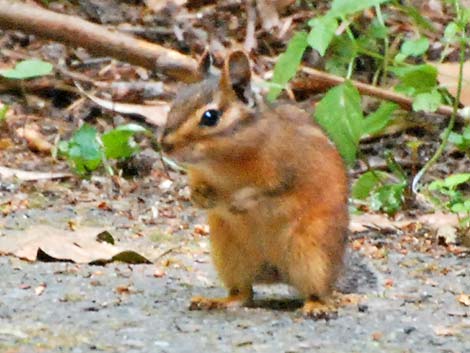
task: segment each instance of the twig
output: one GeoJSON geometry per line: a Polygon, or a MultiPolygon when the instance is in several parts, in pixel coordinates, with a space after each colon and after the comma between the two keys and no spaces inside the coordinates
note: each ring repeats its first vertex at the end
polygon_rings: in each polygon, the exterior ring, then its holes
{"type": "MultiPolygon", "coordinates": [[[[352,80],[350,81],[358,90],[361,94],[375,97],[397,103],[403,109],[411,111],[412,107],[413,99],[389,90],[352,80]]],[[[307,67],[301,67],[300,70],[309,75],[312,81],[312,87],[317,87],[319,86],[329,88],[343,83],[347,80],[342,77],[331,74],[307,67]]],[[[436,113],[451,117],[453,113],[453,108],[450,106],[442,105],[437,109],[436,113]]],[[[457,114],[458,118],[462,116],[457,114]]],[[[308,83],[302,82],[303,85],[308,83]]],[[[293,84],[295,88],[295,82],[293,84]]]]}
{"type": "Polygon", "coordinates": [[[73,46],[79,46],[84,48],[94,55],[104,55],[111,56],[117,59],[152,70],[160,71],[169,76],[187,82],[192,82],[200,79],[195,60],[178,52],[134,37],[120,32],[110,30],[102,26],[89,22],[77,17],[65,15],[44,9],[40,7],[9,0],[0,0],[0,29],[11,30],[18,30],[73,46]]]}
{"type": "Polygon", "coordinates": [[[245,2],[247,22],[246,29],[246,35],[244,45],[245,50],[249,53],[255,48],[256,48],[257,44],[255,33],[256,21],[256,12],[255,5],[253,0],[246,0],[245,2]]]}

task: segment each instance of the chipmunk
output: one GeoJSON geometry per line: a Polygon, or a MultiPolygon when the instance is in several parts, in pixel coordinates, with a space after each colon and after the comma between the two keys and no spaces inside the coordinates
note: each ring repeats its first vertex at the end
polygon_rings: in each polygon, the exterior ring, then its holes
{"type": "Polygon", "coordinates": [[[251,71],[249,59],[243,51],[234,51],[226,58],[220,77],[210,77],[181,91],[174,101],[160,142],[164,152],[187,167],[192,202],[197,206],[207,210],[213,262],[221,279],[228,291],[228,296],[224,298],[193,297],[189,309],[204,309],[223,308],[249,304],[253,297],[253,284],[282,282],[293,286],[306,299],[302,311],[306,316],[323,317],[335,311],[330,299],[333,287],[342,267],[349,220],[347,204],[348,194],[348,179],[343,161],[337,150],[319,126],[315,124],[306,112],[290,104],[273,106],[256,100],[251,89],[251,71]]]}

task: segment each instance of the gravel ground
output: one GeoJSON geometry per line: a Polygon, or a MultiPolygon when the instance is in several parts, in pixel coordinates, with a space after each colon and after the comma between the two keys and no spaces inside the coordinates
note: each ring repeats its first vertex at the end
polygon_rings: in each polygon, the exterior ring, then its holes
{"type": "MultiPolygon", "coordinates": [[[[116,238],[123,244],[133,244],[155,263],[150,265],[109,264],[105,266],[80,265],[61,262],[31,263],[7,256],[0,257],[0,352],[16,353],[45,352],[274,352],[470,352],[470,308],[457,300],[462,293],[470,294],[469,255],[456,255],[437,245],[435,251],[422,251],[411,241],[405,252],[394,246],[403,240],[403,234],[382,234],[370,232],[360,235],[360,239],[367,239],[368,248],[363,245],[357,253],[363,254],[362,269],[353,267],[350,273],[357,277],[366,266],[373,273],[374,281],[358,283],[361,301],[341,307],[337,319],[316,321],[303,318],[298,310],[301,303],[286,286],[256,286],[255,307],[208,312],[188,311],[188,304],[192,295],[218,296],[225,295],[211,264],[208,251],[209,237],[192,235],[203,215],[186,206],[178,218],[169,218],[161,224],[146,224],[85,204],[66,207],[54,200],[55,205],[12,212],[0,219],[0,235],[31,225],[48,223],[65,228],[70,218],[81,219],[83,223],[111,227],[116,238]],[[168,230],[167,221],[174,225],[181,221],[181,217],[190,223],[170,236],[164,236],[168,230]],[[370,248],[380,252],[383,256],[371,256],[370,248]],[[131,236],[139,229],[139,237],[131,236]]],[[[152,203],[162,195],[154,195],[145,202],[152,203]]],[[[112,209],[117,208],[117,201],[108,203],[112,209]]]]}

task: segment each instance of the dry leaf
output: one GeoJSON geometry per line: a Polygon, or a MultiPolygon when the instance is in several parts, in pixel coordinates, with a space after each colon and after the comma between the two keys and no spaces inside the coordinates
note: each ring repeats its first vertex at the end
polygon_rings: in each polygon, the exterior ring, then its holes
{"type": "MultiPolygon", "coordinates": [[[[438,78],[440,85],[447,88],[451,94],[455,96],[457,90],[459,67],[459,62],[454,62],[452,63],[433,64],[438,68],[438,78]]],[[[463,83],[461,95],[461,103],[466,106],[470,106],[470,62],[467,61],[464,65],[463,78],[463,83]]]]}
{"type": "Polygon", "coordinates": [[[372,340],[376,341],[380,341],[382,339],[383,335],[383,333],[379,332],[374,332],[372,335],[372,340]]]}
{"type": "Polygon", "coordinates": [[[145,2],[146,6],[156,13],[161,11],[162,10],[170,4],[175,5],[178,7],[182,6],[186,4],[187,0],[145,0],[145,2]]]}
{"type": "Polygon", "coordinates": [[[0,138],[0,150],[5,150],[14,146],[14,144],[10,137],[6,137],[8,138],[0,138]]]}
{"type": "Polygon", "coordinates": [[[438,244],[445,245],[456,244],[458,235],[457,234],[457,229],[455,226],[448,224],[443,224],[445,225],[440,225],[437,229],[436,235],[438,242],[438,244]]]}
{"type": "Polygon", "coordinates": [[[161,269],[156,269],[153,274],[154,277],[156,278],[160,278],[165,276],[165,272],[161,269]]]}
{"type": "Polygon", "coordinates": [[[461,294],[457,297],[457,301],[466,306],[470,306],[470,295],[468,294],[461,294]]]}
{"type": "Polygon", "coordinates": [[[97,97],[88,93],[77,83],[75,83],[78,89],[87,97],[95,103],[103,108],[116,112],[124,114],[133,114],[140,115],[144,117],[146,122],[152,125],[157,126],[162,126],[166,123],[167,117],[169,111],[169,107],[168,103],[162,101],[158,104],[150,105],[143,105],[122,103],[110,101],[103,99],[97,97]]]}
{"type": "Polygon", "coordinates": [[[131,286],[126,284],[127,285],[120,285],[115,288],[116,293],[123,295],[124,294],[130,294],[134,291],[131,286]]]}
{"type": "Polygon", "coordinates": [[[35,294],[38,296],[42,295],[45,290],[47,286],[45,283],[41,283],[38,287],[35,288],[35,294]]]}
{"type": "Polygon", "coordinates": [[[27,126],[16,129],[16,133],[27,141],[28,146],[31,150],[43,153],[49,153],[52,148],[52,144],[48,142],[46,137],[42,133],[38,131],[38,127],[33,125],[27,125],[27,126]]]}
{"type": "Polygon", "coordinates": [[[0,239],[0,254],[12,255],[30,261],[72,261],[78,263],[105,263],[113,261],[120,261],[128,263],[151,263],[146,258],[136,252],[119,248],[106,242],[99,241],[97,237],[104,229],[85,227],[72,231],[68,231],[45,225],[38,225],[28,229],[23,232],[17,232],[8,234],[0,239]]]}
{"type": "Polygon", "coordinates": [[[273,30],[275,28],[279,28],[281,23],[279,17],[275,3],[269,0],[258,0],[256,1],[259,17],[261,21],[263,29],[268,32],[273,30]]]}
{"type": "Polygon", "coordinates": [[[441,326],[437,326],[432,329],[434,329],[434,333],[438,336],[453,336],[459,333],[461,331],[457,328],[459,327],[449,327],[441,326]]]}
{"type": "Polygon", "coordinates": [[[408,227],[412,224],[417,223],[425,224],[433,230],[437,230],[441,227],[446,226],[459,226],[458,217],[454,214],[448,214],[441,212],[433,212],[435,213],[422,215],[416,218],[396,218],[400,220],[393,220],[384,215],[372,214],[352,215],[349,229],[353,232],[360,232],[369,230],[370,228],[389,229],[403,229],[404,227],[408,227]]]}

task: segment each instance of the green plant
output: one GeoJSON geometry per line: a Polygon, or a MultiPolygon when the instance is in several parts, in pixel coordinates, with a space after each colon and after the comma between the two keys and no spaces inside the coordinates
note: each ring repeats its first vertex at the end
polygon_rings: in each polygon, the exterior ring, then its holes
{"type": "Polygon", "coordinates": [[[46,75],[51,73],[53,69],[52,64],[36,59],[29,59],[20,62],[16,64],[14,68],[0,71],[0,75],[6,78],[11,79],[15,79],[22,80],[29,79],[46,75]]]}
{"type": "Polygon", "coordinates": [[[432,199],[439,206],[443,205],[449,211],[457,215],[461,229],[470,230],[470,195],[465,195],[462,191],[464,186],[470,186],[470,173],[461,173],[452,175],[442,180],[437,180],[429,184],[427,189],[431,193],[432,199]]]}
{"type": "Polygon", "coordinates": [[[460,150],[464,152],[469,156],[470,156],[470,124],[463,129],[463,130],[462,134],[457,133],[455,132],[451,132],[449,136],[448,141],[453,144],[460,150]]]}
{"type": "MultiPolygon", "coordinates": [[[[381,59],[381,55],[375,55],[373,51],[378,49],[377,41],[384,41],[388,47],[387,29],[380,11],[380,5],[388,0],[334,0],[331,5],[331,9],[325,14],[310,20],[308,24],[312,29],[308,32],[297,32],[290,41],[285,52],[281,55],[275,66],[268,96],[269,101],[276,99],[284,87],[294,76],[301,61],[303,54],[308,47],[315,48],[323,57],[329,48],[333,47],[334,53],[327,61],[327,67],[337,71],[342,64],[347,65],[347,77],[351,76],[355,60],[359,54],[368,53],[381,59]],[[380,19],[372,22],[367,31],[366,35],[361,38],[355,38],[350,28],[350,20],[356,13],[374,5],[380,19]],[[336,33],[341,23],[347,27],[343,35],[337,36],[336,33]]],[[[330,90],[320,102],[316,110],[316,120],[327,132],[338,148],[346,162],[351,165],[355,162],[360,138],[377,132],[388,125],[397,106],[391,103],[383,103],[377,111],[365,118],[362,111],[361,98],[356,88],[350,83],[346,83],[330,90]],[[333,121],[331,111],[337,112],[333,121]]]]}
{"type": "Polygon", "coordinates": [[[0,107],[0,124],[6,120],[6,116],[9,109],[9,106],[5,104],[0,107]]]}
{"type": "Polygon", "coordinates": [[[128,158],[140,150],[132,137],[137,133],[146,133],[146,129],[136,124],[129,124],[120,126],[107,132],[101,136],[95,128],[87,124],[83,124],[73,135],[68,141],[61,141],[57,148],[58,155],[64,157],[68,160],[75,172],[82,176],[84,176],[95,170],[103,164],[111,175],[113,172],[107,161],[110,159],[123,159],[128,158]]]}
{"type": "Polygon", "coordinates": [[[459,70],[457,86],[457,92],[452,104],[453,110],[452,114],[447,126],[442,135],[442,141],[435,153],[426,163],[420,171],[415,176],[412,183],[412,188],[413,192],[418,192],[418,185],[421,178],[441,156],[444,151],[453,130],[460,101],[462,91],[463,79],[463,69],[465,61],[465,54],[470,38],[467,34],[467,27],[470,23],[470,8],[463,8],[458,0],[449,0],[448,2],[453,5],[456,13],[455,19],[447,25],[445,32],[447,36],[446,41],[450,43],[454,43],[458,45],[460,54],[459,61],[459,70]]]}
{"type": "Polygon", "coordinates": [[[347,82],[330,90],[318,104],[316,110],[316,120],[327,132],[330,137],[334,142],[347,164],[351,165],[355,162],[360,139],[362,136],[373,134],[383,129],[390,122],[392,113],[397,109],[397,105],[392,103],[386,102],[382,103],[378,110],[365,118],[363,114],[360,95],[356,88],[349,82],[347,82]],[[336,112],[334,121],[331,112],[336,112]]]}
{"type": "MultiPolygon", "coordinates": [[[[388,2],[392,3],[395,10],[400,11],[411,20],[418,29],[416,33],[427,33],[436,31],[432,23],[421,15],[418,10],[397,0],[332,0],[330,11],[309,21],[310,31],[296,34],[289,43],[285,52],[280,57],[274,69],[273,79],[270,83],[269,99],[274,100],[293,76],[301,62],[303,53],[310,47],[317,50],[320,55],[325,57],[327,71],[351,78],[355,69],[358,58],[371,58],[374,70],[373,85],[393,77],[398,81],[394,89],[413,98],[413,111],[435,112],[443,102],[453,102],[454,112],[442,137],[442,143],[433,157],[413,179],[412,190],[416,192],[419,179],[441,155],[448,139],[467,152],[470,145],[470,128],[466,128],[462,134],[451,133],[455,120],[462,84],[462,70],[466,46],[470,40],[465,30],[470,22],[470,9],[463,8],[458,0],[447,0],[455,8],[456,18],[445,28],[443,41],[446,47],[442,55],[443,59],[449,52],[448,47],[457,44],[461,53],[458,94],[453,101],[448,94],[439,87],[437,79],[437,70],[433,65],[420,63],[430,46],[429,40],[419,34],[409,38],[395,38],[401,41],[401,46],[390,45],[389,30],[385,23],[387,15],[382,13],[381,6],[388,2]],[[367,26],[367,21],[355,21],[359,12],[372,6],[375,11],[375,17],[367,26]]],[[[362,113],[361,100],[358,92],[351,83],[346,83],[330,90],[319,103],[316,110],[316,118],[321,126],[326,130],[348,164],[351,165],[355,162],[361,137],[379,131],[388,125],[397,106],[383,103],[379,109],[365,118],[362,113]]],[[[396,169],[390,173],[371,171],[360,177],[353,189],[353,198],[370,201],[372,208],[394,213],[402,206],[409,195],[408,181],[404,174],[396,169]]]]}
{"type": "Polygon", "coordinates": [[[400,210],[405,202],[408,185],[408,181],[404,172],[392,157],[391,153],[386,153],[388,167],[391,172],[387,172],[372,170],[362,174],[354,184],[351,191],[351,195],[354,200],[362,202],[367,200],[372,210],[385,212],[391,216],[400,210]]]}

